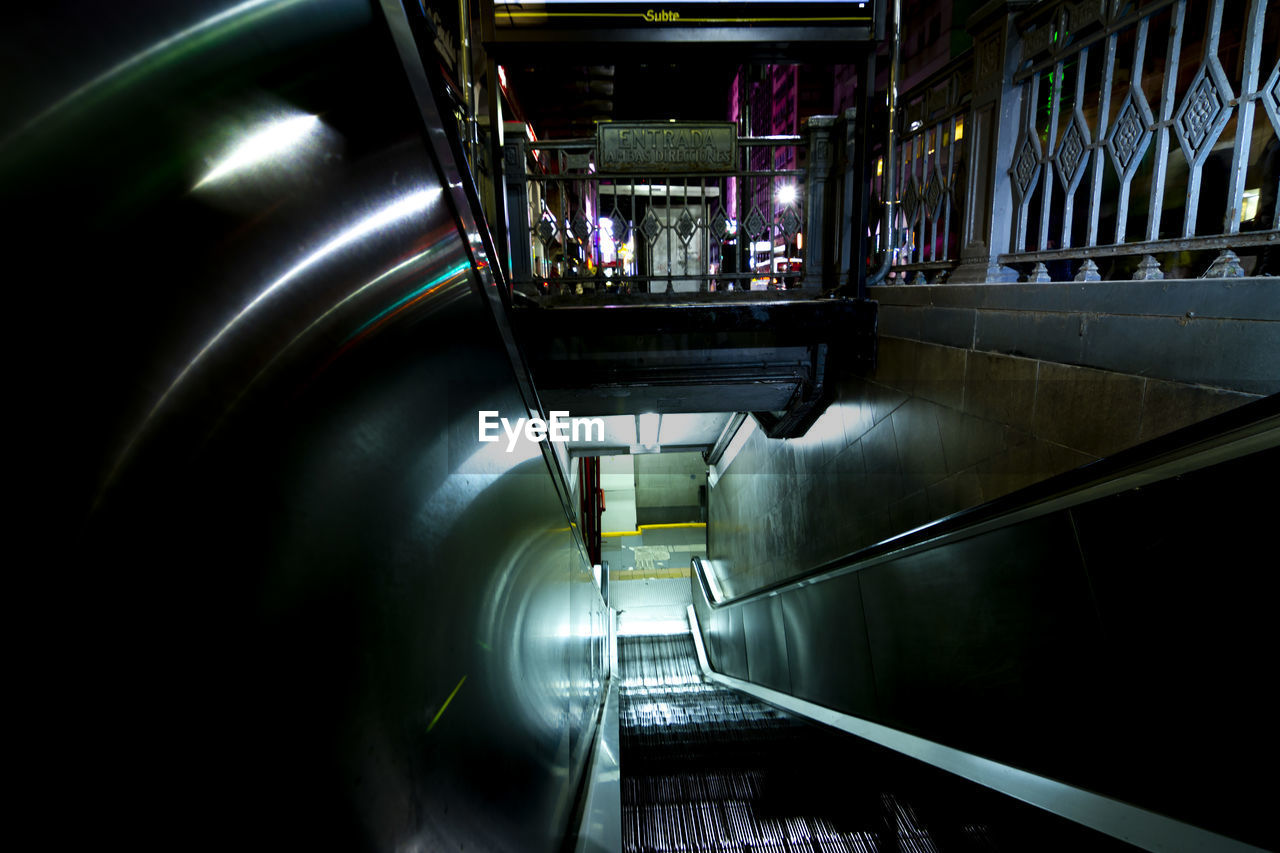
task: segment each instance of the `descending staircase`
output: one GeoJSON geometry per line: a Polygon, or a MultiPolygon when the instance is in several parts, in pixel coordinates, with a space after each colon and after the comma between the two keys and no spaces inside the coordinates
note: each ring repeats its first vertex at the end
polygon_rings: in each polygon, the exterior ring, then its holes
{"type": "Polygon", "coordinates": [[[816,726],[735,692],[703,681],[690,635],[621,637],[619,641],[623,848],[628,853],[865,853],[957,851],[1107,851],[1135,849],[843,733],[816,726]]]}

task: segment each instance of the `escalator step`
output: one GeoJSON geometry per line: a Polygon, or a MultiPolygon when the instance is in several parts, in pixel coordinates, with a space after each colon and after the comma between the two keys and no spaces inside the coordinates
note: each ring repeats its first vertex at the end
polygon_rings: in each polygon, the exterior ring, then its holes
{"type": "Polygon", "coordinates": [[[690,635],[663,637],[619,638],[619,704],[624,852],[629,853],[979,853],[986,851],[1116,851],[1134,848],[846,734],[803,721],[746,696],[703,680],[690,635]]]}

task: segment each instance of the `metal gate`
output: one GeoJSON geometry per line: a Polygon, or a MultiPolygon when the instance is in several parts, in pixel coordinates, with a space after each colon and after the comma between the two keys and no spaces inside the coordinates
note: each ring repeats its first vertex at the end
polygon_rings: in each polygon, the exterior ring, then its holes
{"type": "Polygon", "coordinates": [[[691,293],[802,289],[821,290],[821,278],[806,265],[806,257],[821,257],[814,249],[828,169],[812,169],[812,147],[825,148],[824,166],[829,165],[829,141],[814,146],[814,132],[829,133],[829,124],[820,120],[806,136],[739,137],[731,122],[600,124],[596,139],[511,141],[504,147],[512,288],[535,298],[576,294],[664,294],[669,298],[691,293]]]}

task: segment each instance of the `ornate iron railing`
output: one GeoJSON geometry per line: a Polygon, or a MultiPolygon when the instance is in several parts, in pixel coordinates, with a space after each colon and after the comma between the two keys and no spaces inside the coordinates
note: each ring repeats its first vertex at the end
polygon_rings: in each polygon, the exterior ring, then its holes
{"type": "Polygon", "coordinates": [[[736,163],[731,171],[684,170],[649,174],[598,171],[596,139],[508,142],[505,165],[513,289],[535,298],[597,293],[664,295],[668,298],[695,293],[821,288],[808,276],[804,259],[811,255],[810,223],[813,197],[824,190],[798,162],[811,144],[802,135],[736,139],[736,163]]]}
{"type": "MultiPolygon", "coordinates": [[[[958,262],[961,235],[959,211],[963,206],[969,169],[968,145],[965,136],[965,116],[969,107],[972,77],[970,56],[966,54],[903,96],[897,120],[900,124],[894,174],[895,196],[899,201],[895,209],[896,234],[892,274],[896,280],[914,283],[942,282],[958,262]]],[[[877,151],[873,195],[879,202],[884,196],[883,150],[877,151]]],[[[879,249],[884,250],[884,235],[880,235],[879,249]]]]}
{"type": "Polygon", "coordinates": [[[1014,207],[1009,251],[998,256],[999,264],[1023,266],[1029,281],[1098,280],[1106,270],[1111,278],[1159,279],[1165,276],[1162,263],[1177,277],[1241,275],[1244,271],[1235,252],[1274,243],[1279,225],[1274,209],[1277,175],[1268,174],[1263,152],[1280,130],[1280,63],[1276,62],[1278,8],[1264,0],[1151,0],[1145,3],[1090,0],[1041,4],[1015,23],[1021,43],[1021,65],[1012,77],[1013,94],[1020,97],[1021,119],[1006,168],[1014,207]],[[1263,46],[1267,48],[1270,74],[1263,77],[1263,46]],[[1257,121],[1260,105],[1270,121],[1257,121]]]}
{"type": "MultiPolygon", "coordinates": [[[[970,23],[975,47],[899,98],[893,281],[914,283],[1136,279],[1280,273],[1280,215],[1275,201],[1280,178],[1280,6],[1263,0],[1052,0],[1003,11],[990,7],[970,23]]],[[[883,192],[877,177],[872,194],[883,192]]]]}

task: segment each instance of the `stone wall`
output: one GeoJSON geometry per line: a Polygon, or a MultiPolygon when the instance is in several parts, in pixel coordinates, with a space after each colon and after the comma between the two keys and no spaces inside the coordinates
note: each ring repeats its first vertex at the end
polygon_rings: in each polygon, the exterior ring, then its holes
{"type": "Polygon", "coordinates": [[[1049,477],[1256,399],[1257,395],[1023,357],[893,337],[881,337],[878,370],[870,377],[845,377],[839,381],[837,399],[802,439],[771,440],[755,427],[739,453],[723,469],[710,494],[709,551],[721,571],[726,595],[737,595],[789,577],[928,522],[983,503],[1049,477]]]}

